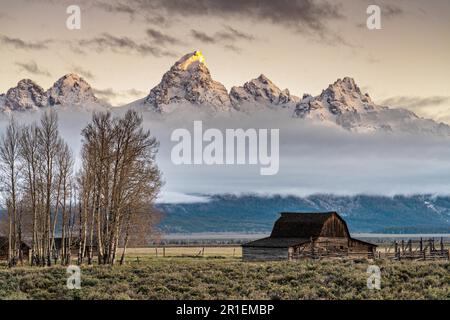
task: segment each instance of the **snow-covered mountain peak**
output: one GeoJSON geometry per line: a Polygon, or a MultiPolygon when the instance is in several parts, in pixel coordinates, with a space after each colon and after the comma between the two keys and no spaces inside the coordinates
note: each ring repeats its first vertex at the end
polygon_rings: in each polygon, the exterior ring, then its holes
{"type": "Polygon", "coordinates": [[[98,100],[95,96],[91,87],[83,78],[78,75],[74,74],[67,74],[54,83],[54,84],[47,92],[49,106],[57,105],[74,104],[83,104],[98,103],[98,100]]]}
{"type": "Polygon", "coordinates": [[[18,111],[33,110],[45,106],[47,102],[46,93],[45,95],[44,89],[31,80],[29,79],[24,79],[19,81],[16,87],[9,89],[5,96],[3,97],[4,103],[4,109],[12,111],[18,111]]]}
{"type": "Polygon", "coordinates": [[[267,84],[274,85],[272,81],[266,76],[263,74],[262,74],[256,79],[252,81],[256,81],[256,80],[261,82],[262,83],[267,84]]]}
{"type": "Polygon", "coordinates": [[[368,94],[364,94],[352,78],[347,77],[339,80],[332,84],[317,97],[313,97],[309,95],[304,95],[303,99],[297,105],[294,112],[294,117],[332,123],[336,124],[350,131],[361,132],[375,132],[379,131],[388,132],[402,132],[426,134],[450,136],[450,128],[448,125],[436,123],[435,121],[420,118],[415,114],[409,110],[398,108],[391,108],[378,105],[373,102],[368,94]]]}
{"type": "Polygon", "coordinates": [[[353,78],[346,77],[342,79],[339,79],[334,83],[330,85],[327,89],[322,92],[321,97],[324,100],[331,100],[340,101],[344,103],[348,102],[353,103],[361,104],[362,103],[373,104],[372,100],[368,94],[363,94],[353,78]]]}
{"type": "Polygon", "coordinates": [[[163,113],[169,112],[174,109],[177,105],[188,104],[196,106],[202,106],[209,110],[220,111],[227,111],[231,109],[231,102],[226,88],[220,83],[212,79],[210,72],[205,63],[205,59],[199,50],[195,52],[185,55],[167,72],[164,75],[161,82],[153,89],[145,100],[145,104],[151,106],[155,111],[163,113]]]}
{"type": "Polygon", "coordinates": [[[317,97],[313,97],[309,95],[305,95],[303,99],[297,104],[295,112],[295,116],[302,118],[310,118],[320,120],[329,120],[335,122],[340,120],[336,117],[346,117],[380,111],[384,108],[374,104],[369,95],[361,93],[361,90],[352,78],[346,77],[337,81],[332,84],[317,97]]]}
{"type": "Polygon", "coordinates": [[[359,92],[360,90],[356,83],[354,79],[350,77],[344,77],[343,79],[339,79],[329,86],[331,88],[342,88],[349,91],[357,91],[359,92]]]}
{"type": "Polygon", "coordinates": [[[291,95],[288,89],[280,90],[269,78],[262,74],[257,78],[246,83],[241,87],[232,87],[230,94],[230,98],[235,108],[239,110],[243,104],[261,105],[270,106],[280,106],[285,107],[294,106],[300,100],[296,97],[291,95]]]}
{"type": "Polygon", "coordinates": [[[181,58],[178,62],[176,62],[175,66],[182,70],[187,70],[193,68],[194,68],[200,65],[204,65],[206,67],[205,59],[203,55],[200,51],[195,51],[195,52],[187,54],[181,58]]]}

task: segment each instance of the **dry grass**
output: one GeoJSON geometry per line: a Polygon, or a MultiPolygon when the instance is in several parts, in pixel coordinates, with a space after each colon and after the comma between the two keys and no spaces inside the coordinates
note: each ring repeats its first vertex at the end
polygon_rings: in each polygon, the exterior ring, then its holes
{"type": "Polygon", "coordinates": [[[10,270],[0,265],[0,298],[5,299],[450,299],[450,264],[446,262],[437,262],[341,261],[314,261],[246,263],[237,258],[216,258],[210,257],[188,258],[174,257],[158,258],[142,254],[137,261],[136,256],[131,253],[125,266],[82,266],[82,290],[67,290],[66,285],[67,277],[65,268],[60,267],[42,268],[23,267],[10,270]],[[367,267],[372,264],[377,264],[382,270],[381,290],[375,291],[367,289],[367,267]]]}
{"type": "Polygon", "coordinates": [[[127,250],[128,256],[135,257],[162,257],[164,253],[166,257],[176,257],[189,256],[193,257],[197,256],[212,257],[233,257],[238,258],[242,257],[242,247],[240,246],[212,247],[208,246],[203,247],[199,246],[197,247],[166,247],[164,250],[162,247],[150,248],[131,248],[127,250]]]}

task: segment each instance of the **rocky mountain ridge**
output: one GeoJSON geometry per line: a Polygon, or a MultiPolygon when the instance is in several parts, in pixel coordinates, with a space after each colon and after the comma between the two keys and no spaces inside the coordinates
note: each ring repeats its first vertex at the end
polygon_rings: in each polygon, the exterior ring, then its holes
{"type": "MultiPolygon", "coordinates": [[[[404,132],[418,134],[427,134],[443,136],[450,136],[450,126],[427,119],[421,118],[409,110],[377,105],[368,94],[363,92],[353,78],[347,77],[337,80],[317,96],[306,94],[299,98],[291,94],[288,89],[282,90],[263,74],[241,86],[235,86],[228,92],[224,85],[212,78],[204,57],[199,50],[185,55],[179,60],[164,74],[160,83],[150,90],[148,96],[126,106],[160,114],[169,118],[173,114],[182,115],[184,111],[192,113],[205,111],[214,115],[243,112],[247,114],[269,110],[285,110],[294,118],[305,121],[311,121],[338,126],[353,132],[404,132]]],[[[5,94],[0,96],[0,110],[6,112],[36,110],[47,107],[80,105],[79,106],[91,105],[94,109],[99,105],[103,105],[95,95],[90,85],[81,77],[75,74],[68,74],[56,81],[52,87],[46,91],[30,79],[21,80],[16,87],[12,88],[5,94]]]]}

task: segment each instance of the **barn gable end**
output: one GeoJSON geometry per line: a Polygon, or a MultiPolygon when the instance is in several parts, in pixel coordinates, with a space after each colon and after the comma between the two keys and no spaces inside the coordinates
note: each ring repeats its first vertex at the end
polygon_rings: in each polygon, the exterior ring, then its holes
{"type": "Polygon", "coordinates": [[[320,233],[320,237],[341,238],[350,238],[350,234],[346,223],[337,213],[334,212],[330,214],[330,215],[325,221],[323,225],[320,233]]]}

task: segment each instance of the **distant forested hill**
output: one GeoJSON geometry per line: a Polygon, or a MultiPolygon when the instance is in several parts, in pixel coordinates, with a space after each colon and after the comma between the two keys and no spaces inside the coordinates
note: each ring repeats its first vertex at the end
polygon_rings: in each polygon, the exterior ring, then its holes
{"type": "Polygon", "coordinates": [[[390,197],[378,196],[349,196],[317,195],[306,197],[284,196],[273,196],[267,197],[251,195],[240,196],[230,195],[212,195],[209,202],[203,203],[169,204],[158,204],[158,208],[164,211],[166,215],[160,226],[163,231],[170,233],[219,232],[269,232],[280,211],[303,211],[307,212],[326,211],[336,211],[342,215],[348,223],[351,232],[404,233],[450,233],[450,196],[436,197],[429,195],[401,196],[390,197]]]}
{"type": "MultiPolygon", "coordinates": [[[[159,228],[166,233],[228,232],[249,233],[266,233],[271,231],[274,222],[282,211],[302,211],[306,212],[329,211],[336,211],[344,217],[348,224],[351,232],[398,233],[450,233],[450,196],[436,197],[429,195],[401,196],[390,197],[361,195],[348,197],[328,195],[317,195],[306,197],[284,196],[273,196],[269,197],[250,195],[241,196],[229,195],[214,195],[209,197],[210,201],[206,202],[179,204],[167,204],[161,203],[156,206],[166,214],[159,228]]],[[[5,215],[5,211],[0,208],[0,216],[5,215]]]]}

